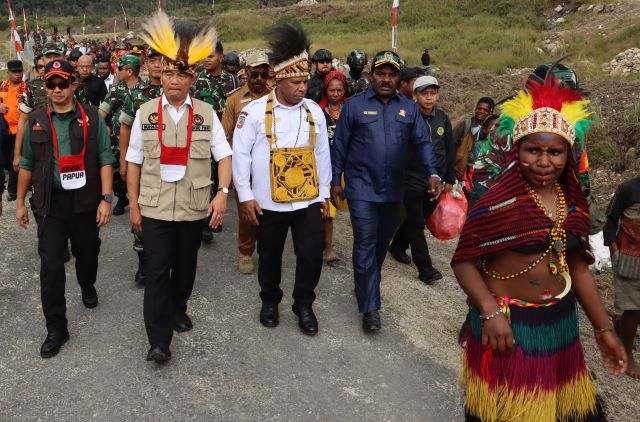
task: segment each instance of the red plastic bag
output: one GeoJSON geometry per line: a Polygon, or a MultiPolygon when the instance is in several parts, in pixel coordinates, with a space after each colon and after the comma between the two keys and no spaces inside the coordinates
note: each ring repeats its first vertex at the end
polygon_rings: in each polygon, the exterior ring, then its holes
{"type": "Polygon", "coordinates": [[[450,192],[445,192],[441,194],[435,209],[429,217],[426,222],[427,227],[434,237],[440,240],[450,240],[456,237],[461,231],[466,219],[467,210],[468,206],[467,201],[463,193],[459,191],[453,190],[450,192]]]}

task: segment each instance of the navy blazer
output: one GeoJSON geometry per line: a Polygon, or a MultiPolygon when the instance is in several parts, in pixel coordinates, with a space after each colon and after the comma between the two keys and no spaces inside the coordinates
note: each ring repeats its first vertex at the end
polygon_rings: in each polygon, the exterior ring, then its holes
{"type": "Polygon", "coordinates": [[[375,202],[402,202],[405,176],[407,171],[410,146],[415,146],[412,150],[419,154],[425,178],[438,173],[431,137],[417,106],[413,100],[395,93],[385,105],[377,96],[372,87],[366,91],[350,97],[341,111],[336,128],[334,144],[331,149],[332,167],[332,185],[336,186],[340,184],[340,176],[344,172],[346,188],[345,197],[349,200],[361,200],[375,202]]]}

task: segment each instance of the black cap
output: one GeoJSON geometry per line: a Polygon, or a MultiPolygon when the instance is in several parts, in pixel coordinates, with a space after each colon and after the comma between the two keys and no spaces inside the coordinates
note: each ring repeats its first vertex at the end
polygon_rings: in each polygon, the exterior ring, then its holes
{"type": "Polygon", "coordinates": [[[237,53],[233,52],[228,53],[224,55],[224,61],[226,64],[237,65],[235,66],[240,66],[240,59],[237,53]]]}
{"type": "Polygon", "coordinates": [[[7,62],[7,70],[11,72],[20,71],[24,70],[23,69],[23,65],[22,61],[18,60],[11,60],[7,62]]]}
{"type": "Polygon", "coordinates": [[[44,71],[45,73],[45,79],[49,79],[55,77],[60,77],[64,79],[75,79],[75,70],[70,62],[63,60],[55,60],[46,64],[44,71]]]}

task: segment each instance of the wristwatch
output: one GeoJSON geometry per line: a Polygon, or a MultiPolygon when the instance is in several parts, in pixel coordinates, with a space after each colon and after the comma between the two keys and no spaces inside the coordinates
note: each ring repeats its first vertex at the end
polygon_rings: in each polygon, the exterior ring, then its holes
{"type": "Polygon", "coordinates": [[[102,200],[110,204],[112,203],[112,198],[113,198],[111,194],[105,194],[101,196],[101,200],[102,200]]]}
{"type": "Polygon", "coordinates": [[[229,192],[229,191],[228,187],[222,187],[218,189],[218,192],[223,192],[224,194],[228,194],[229,192]]]}

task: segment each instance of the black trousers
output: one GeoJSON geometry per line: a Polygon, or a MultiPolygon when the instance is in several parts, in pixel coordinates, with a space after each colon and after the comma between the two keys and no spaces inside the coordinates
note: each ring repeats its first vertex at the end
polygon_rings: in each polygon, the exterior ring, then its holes
{"type": "Polygon", "coordinates": [[[38,252],[41,259],[40,277],[42,306],[48,332],[63,331],[67,329],[65,290],[65,271],[64,254],[66,238],[71,240],[72,253],[75,257],[75,265],[78,282],[82,288],[92,286],[96,280],[100,245],[99,232],[97,225],[95,212],[73,213],[73,195],[68,192],[54,190],[51,199],[50,214],[44,218],[36,215],[38,240],[38,252]]]}
{"type": "Polygon", "coordinates": [[[390,247],[395,249],[405,251],[410,245],[413,262],[420,270],[428,270],[432,268],[432,262],[429,252],[424,232],[426,219],[432,214],[438,201],[429,201],[426,188],[417,190],[406,190],[403,201],[406,217],[396,232],[392,241],[390,247]]]}
{"type": "Polygon", "coordinates": [[[0,142],[0,163],[2,167],[0,170],[0,195],[4,192],[5,186],[5,170],[8,172],[8,178],[6,189],[10,195],[15,195],[17,192],[17,178],[18,174],[14,171],[12,163],[14,158],[15,135],[4,135],[3,139],[0,142]]]}
{"type": "Polygon", "coordinates": [[[324,234],[324,227],[319,203],[314,203],[307,208],[289,212],[276,212],[263,209],[263,215],[258,216],[257,237],[257,249],[259,256],[258,278],[261,289],[260,296],[264,303],[279,303],[284,295],[280,288],[282,265],[282,255],[288,231],[291,227],[294,250],[296,257],[296,269],[293,299],[297,304],[310,305],[314,302],[316,296],[314,290],[318,283],[323,264],[324,234]]]}
{"type": "Polygon", "coordinates": [[[145,270],[146,276],[144,298],[144,319],[149,342],[152,346],[169,347],[173,336],[173,323],[174,315],[186,314],[187,303],[191,295],[195,279],[197,264],[197,256],[201,241],[202,220],[190,221],[166,221],[143,217],[142,222],[144,239],[145,261],[145,270]]]}

